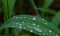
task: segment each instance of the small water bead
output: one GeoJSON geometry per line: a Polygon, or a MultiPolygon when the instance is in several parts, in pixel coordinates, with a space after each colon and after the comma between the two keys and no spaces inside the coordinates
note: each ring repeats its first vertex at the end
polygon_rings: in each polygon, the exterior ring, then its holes
{"type": "Polygon", "coordinates": [[[30,32],[33,32],[33,30],[30,30],[30,32]]]}
{"type": "Polygon", "coordinates": [[[23,18],[21,17],[20,17],[21,19],[23,18]]]}
{"type": "Polygon", "coordinates": [[[31,24],[34,26],[37,24],[33,23],[31,24]]]}
{"type": "Polygon", "coordinates": [[[45,23],[46,26],[48,23],[45,23]]]}
{"type": "Polygon", "coordinates": [[[36,31],[41,32],[42,32],[42,29],[38,28],[34,28],[36,31]]]}
{"type": "Polygon", "coordinates": [[[21,26],[22,26],[22,24],[18,24],[21,26]]]}
{"type": "Polygon", "coordinates": [[[23,28],[21,26],[18,28],[23,28]]]}
{"type": "Polygon", "coordinates": [[[24,18],[26,18],[25,16],[24,18]]]}
{"type": "Polygon", "coordinates": [[[26,29],[26,27],[22,27],[25,29],[26,29]]]}
{"type": "Polygon", "coordinates": [[[36,20],[35,16],[34,18],[33,16],[32,20],[36,20]]]}
{"type": "Polygon", "coordinates": [[[21,24],[19,22],[15,24],[21,24]]]}
{"type": "Polygon", "coordinates": [[[37,27],[40,27],[38,24],[37,27]]]}
{"type": "Polygon", "coordinates": [[[58,36],[58,34],[55,35],[58,36]]]}
{"type": "Polygon", "coordinates": [[[15,18],[17,16],[12,16],[15,18]]]}
{"type": "Polygon", "coordinates": [[[49,30],[50,33],[53,31],[49,30]]]}
{"type": "Polygon", "coordinates": [[[38,31],[41,32],[42,32],[42,30],[38,31]]]}
{"type": "Polygon", "coordinates": [[[42,21],[45,21],[43,18],[42,21]]]}
{"type": "Polygon", "coordinates": [[[20,17],[17,16],[14,18],[18,19],[20,17]]]}
{"type": "Polygon", "coordinates": [[[43,35],[46,35],[44,32],[43,35]]]}
{"type": "Polygon", "coordinates": [[[24,21],[21,22],[24,23],[24,21]]]}

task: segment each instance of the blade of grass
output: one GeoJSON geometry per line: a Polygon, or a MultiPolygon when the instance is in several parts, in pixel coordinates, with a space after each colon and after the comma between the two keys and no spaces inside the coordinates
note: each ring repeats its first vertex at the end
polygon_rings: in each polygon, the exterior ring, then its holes
{"type": "MultiPolygon", "coordinates": [[[[2,8],[4,12],[4,20],[7,21],[9,17],[8,16],[8,11],[7,0],[2,0],[3,3],[2,8]]],[[[5,29],[7,35],[8,33],[9,35],[9,29],[5,29]]]]}
{"type": "Polygon", "coordinates": [[[44,14],[46,12],[54,15],[58,12],[57,11],[49,9],[41,8],[37,8],[37,10],[42,11],[44,14]]]}
{"type": "Polygon", "coordinates": [[[8,11],[10,18],[13,12],[13,10],[15,3],[16,0],[7,0],[8,2],[7,1],[8,11]]]}
{"type": "Polygon", "coordinates": [[[3,3],[2,8],[4,12],[5,20],[5,21],[8,20],[8,11],[7,7],[8,9],[7,4],[7,0],[2,0],[3,3]]]}
{"type": "Polygon", "coordinates": [[[43,8],[49,8],[49,7],[52,3],[54,0],[44,0],[43,8]]]}
{"type": "Polygon", "coordinates": [[[53,23],[57,28],[60,22],[60,11],[59,11],[54,18],[53,18],[51,23],[53,23]]]}
{"type": "Polygon", "coordinates": [[[21,30],[21,28],[34,33],[37,34],[42,35],[43,36],[45,32],[45,36],[47,36],[48,33],[48,36],[56,36],[57,32],[59,36],[60,34],[60,30],[57,28],[51,23],[50,23],[39,17],[36,17],[28,15],[18,15],[20,16],[15,16],[5,23],[0,27],[0,29],[2,29],[10,27],[15,28],[20,28],[21,30]],[[43,31],[43,32],[42,33],[42,31],[43,31]],[[52,31],[52,32],[51,33],[51,31],[52,31]],[[47,34],[46,35],[46,33],[47,33],[47,34]]]}
{"type": "MultiPolygon", "coordinates": [[[[6,22],[9,18],[10,18],[13,11],[14,3],[15,5],[15,0],[2,0],[3,4],[2,9],[3,7],[4,14],[4,18],[6,22]]],[[[10,33],[9,32],[7,28],[6,30],[6,34],[10,33]]]]}
{"type": "MultiPolygon", "coordinates": [[[[47,9],[47,8],[49,8],[49,7],[53,1],[53,0],[44,0],[43,8],[47,9]]],[[[42,16],[44,16],[44,13],[45,11],[41,13],[42,16]]],[[[48,16],[47,16],[48,17],[48,16]]],[[[47,19],[48,19],[48,18],[47,19]]]]}
{"type": "Polygon", "coordinates": [[[5,20],[8,20],[10,18],[13,11],[14,5],[16,0],[2,0],[3,2],[3,8],[4,14],[7,16],[4,16],[8,19],[5,20]]]}
{"type": "Polygon", "coordinates": [[[34,0],[29,0],[29,2],[30,2],[32,6],[35,10],[38,16],[40,15],[34,2],[34,0]]]}

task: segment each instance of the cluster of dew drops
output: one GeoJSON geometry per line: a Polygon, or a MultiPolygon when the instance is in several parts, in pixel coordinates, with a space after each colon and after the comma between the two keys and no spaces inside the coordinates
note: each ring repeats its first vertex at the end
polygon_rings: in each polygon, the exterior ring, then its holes
{"type": "MultiPolygon", "coordinates": [[[[11,22],[19,25],[15,27],[20,27],[18,28],[22,29],[20,28],[27,29],[26,27],[22,27],[24,22],[23,20],[20,24],[20,22],[11,22]]],[[[17,18],[23,19],[21,18],[25,19],[26,18],[27,20],[27,17],[23,16],[25,17],[20,16],[22,17],[18,16],[14,16],[15,19],[19,19],[17,18]]],[[[36,17],[32,17],[32,19],[30,20],[36,21],[38,19],[36,17]]],[[[38,29],[37,31],[40,30],[39,32],[42,33],[42,30],[39,28],[38,29]]],[[[51,33],[52,33],[52,30],[47,30],[51,33]]],[[[33,23],[32,25],[35,26],[36,26],[36,25],[36,24],[33,23]]],[[[42,21],[46,21],[45,20],[41,18],[42,21]]],[[[45,25],[47,25],[49,24],[45,22],[45,25]]],[[[32,28],[31,30],[28,31],[33,32],[32,28]]],[[[39,25],[37,25],[37,26],[39,27],[39,25]]],[[[42,34],[45,35],[45,33],[42,34]]],[[[58,36],[58,34],[55,35],[58,36]]],[[[30,19],[29,17],[28,20],[30,19]]],[[[13,27],[15,26],[10,26],[13,27]]],[[[40,35],[41,35],[41,34],[40,33],[40,35]]],[[[48,35],[48,34],[47,33],[47,35],[48,35]]]]}

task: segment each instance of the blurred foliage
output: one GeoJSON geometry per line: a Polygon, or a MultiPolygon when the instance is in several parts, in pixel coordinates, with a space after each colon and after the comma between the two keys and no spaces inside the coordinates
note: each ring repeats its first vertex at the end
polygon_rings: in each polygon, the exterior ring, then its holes
{"type": "Polygon", "coordinates": [[[60,0],[0,0],[0,36],[60,36],[60,3],[59,5],[60,0]]]}

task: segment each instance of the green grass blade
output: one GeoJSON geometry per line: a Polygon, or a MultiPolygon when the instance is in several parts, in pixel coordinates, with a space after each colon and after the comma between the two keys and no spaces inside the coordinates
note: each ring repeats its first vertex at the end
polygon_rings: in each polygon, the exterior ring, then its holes
{"type": "Polygon", "coordinates": [[[60,34],[60,30],[59,30],[52,24],[39,17],[36,17],[28,15],[18,15],[20,16],[15,16],[5,23],[0,27],[0,29],[9,28],[7,27],[16,28],[20,28],[21,30],[21,28],[34,33],[37,34],[44,36],[56,36],[57,32],[59,36],[60,34]]]}
{"type": "Polygon", "coordinates": [[[49,9],[41,8],[37,8],[37,10],[49,13],[54,15],[58,12],[57,11],[49,9]]]}
{"type": "Polygon", "coordinates": [[[53,1],[54,0],[44,0],[43,8],[49,8],[49,7],[53,1]]]}
{"type": "MultiPolygon", "coordinates": [[[[49,7],[53,1],[54,0],[44,0],[43,8],[48,9],[46,8],[50,8],[49,7]]],[[[44,16],[44,12],[42,12],[41,15],[44,16]]],[[[49,16],[45,16],[47,17],[49,16]]],[[[47,19],[48,19],[49,18],[47,18],[47,19]]]]}
{"type": "Polygon", "coordinates": [[[10,17],[11,17],[11,16],[13,12],[13,10],[15,3],[16,0],[6,0],[9,2],[7,4],[10,17]]]}
{"type": "Polygon", "coordinates": [[[7,7],[8,9],[7,4],[7,0],[2,0],[3,5],[2,6],[3,12],[4,10],[4,14],[5,18],[4,16],[6,22],[7,19],[8,21],[8,11],[7,7]]]}
{"type": "Polygon", "coordinates": [[[7,19],[9,18],[7,17],[11,17],[11,13],[12,14],[15,3],[16,0],[2,0],[3,4],[2,8],[3,7],[4,14],[6,15],[7,19]]]}
{"type": "Polygon", "coordinates": [[[36,12],[39,17],[39,13],[36,6],[34,2],[34,0],[29,0],[29,1],[36,12]]]}
{"type": "Polygon", "coordinates": [[[59,11],[54,18],[53,18],[51,23],[52,23],[58,27],[58,26],[60,22],[60,11],[59,11]]]}

